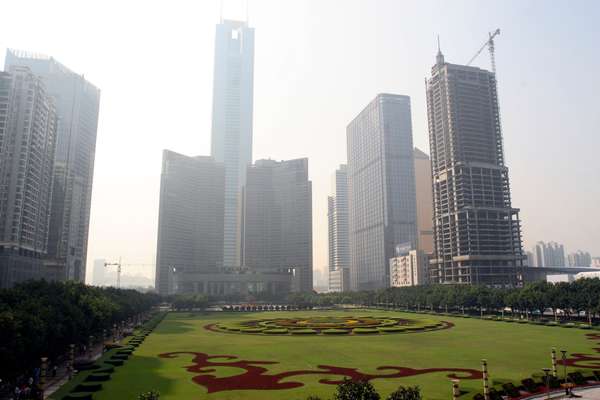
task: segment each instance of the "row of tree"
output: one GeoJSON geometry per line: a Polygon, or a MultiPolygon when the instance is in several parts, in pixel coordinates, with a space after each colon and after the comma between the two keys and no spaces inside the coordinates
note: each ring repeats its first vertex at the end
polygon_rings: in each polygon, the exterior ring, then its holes
{"type": "Polygon", "coordinates": [[[570,318],[584,313],[590,321],[600,312],[600,279],[593,278],[555,284],[544,282],[530,283],[521,288],[499,288],[471,285],[432,285],[384,289],[375,291],[366,291],[318,294],[314,293],[296,293],[289,295],[287,301],[301,307],[325,307],[337,304],[355,304],[369,306],[390,306],[418,310],[451,311],[455,312],[478,313],[484,311],[488,313],[495,312],[499,313],[506,309],[526,316],[539,315],[552,311],[556,317],[560,309],[560,314],[570,318]]]}
{"type": "Polygon", "coordinates": [[[145,294],[132,290],[93,287],[78,283],[64,282],[29,281],[11,288],[0,290],[0,378],[5,379],[21,375],[34,366],[39,365],[40,357],[47,357],[53,361],[66,353],[70,344],[83,345],[88,344],[90,335],[100,340],[104,330],[110,334],[113,324],[125,321],[149,310],[160,301],[160,296],[153,294],[145,294]]]}

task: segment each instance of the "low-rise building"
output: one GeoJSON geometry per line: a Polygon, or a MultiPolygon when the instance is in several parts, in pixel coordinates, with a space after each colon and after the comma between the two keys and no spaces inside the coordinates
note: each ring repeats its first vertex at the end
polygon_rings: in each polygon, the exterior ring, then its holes
{"type": "Polygon", "coordinates": [[[407,249],[403,249],[397,245],[397,255],[389,260],[390,274],[390,287],[401,287],[423,285],[428,283],[428,276],[429,256],[421,250],[407,249]]]}

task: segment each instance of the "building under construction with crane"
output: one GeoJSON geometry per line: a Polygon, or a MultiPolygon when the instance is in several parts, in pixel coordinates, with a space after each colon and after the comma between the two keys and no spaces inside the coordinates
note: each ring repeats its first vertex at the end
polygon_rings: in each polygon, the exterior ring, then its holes
{"type": "Polygon", "coordinates": [[[495,69],[493,39],[500,31],[495,31],[477,54],[487,46],[492,56],[492,72],[471,66],[446,63],[440,49],[429,78],[426,82],[428,118],[434,197],[434,255],[430,265],[430,279],[432,283],[465,284],[479,284],[499,286],[517,286],[522,285],[524,266],[518,209],[512,207],[508,171],[504,158],[495,69]]]}

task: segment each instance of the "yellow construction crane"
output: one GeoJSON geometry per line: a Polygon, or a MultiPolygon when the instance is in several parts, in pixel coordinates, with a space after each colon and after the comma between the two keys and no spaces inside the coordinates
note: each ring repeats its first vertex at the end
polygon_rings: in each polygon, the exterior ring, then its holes
{"type": "Polygon", "coordinates": [[[471,59],[466,65],[470,65],[481,53],[487,46],[489,50],[491,62],[492,71],[495,75],[496,73],[495,53],[494,40],[495,37],[501,33],[499,28],[493,32],[489,32],[489,38],[471,59]]]}

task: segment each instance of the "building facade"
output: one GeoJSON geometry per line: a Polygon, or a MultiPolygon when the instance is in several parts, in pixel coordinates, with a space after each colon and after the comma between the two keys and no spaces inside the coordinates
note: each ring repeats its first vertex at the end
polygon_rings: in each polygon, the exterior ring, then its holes
{"type": "Polygon", "coordinates": [[[542,241],[536,243],[532,251],[533,261],[533,266],[538,267],[561,267],[565,266],[565,251],[563,245],[555,242],[550,242],[546,243],[542,241]]]}
{"type": "Polygon", "coordinates": [[[5,58],[6,70],[12,66],[25,66],[42,79],[46,87],[47,93],[54,98],[58,119],[53,179],[53,192],[51,208],[51,219],[48,246],[48,257],[65,266],[65,279],[85,282],[85,276],[92,188],[100,94],[100,90],[80,76],[50,57],[29,54],[13,50],[8,50],[5,58]]]}
{"type": "Polygon", "coordinates": [[[247,167],[252,163],[253,90],[254,46],[254,29],[247,26],[246,22],[230,21],[226,20],[216,26],[214,70],[211,153],[213,158],[225,165],[225,206],[223,264],[228,267],[238,267],[240,263],[240,238],[241,232],[240,223],[241,191],[245,183],[247,167]]]}
{"type": "Polygon", "coordinates": [[[434,206],[434,257],[431,262],[431,282],[512,286],[521,285],[524,261],[518,209],[512,207],[508,171],[504,158],[495,74],[475,67],[446,63],[442,54],[438,52],[437,59],[426,85],[429,133],[433,182],[434,206]]]}
{"type": "Polygon", "coordinates": [[[246,184],[243,193],[242,254],[242,268],[247,271],[268,272],[284,274],[290,271],[293,275],[291,289],[297,291],[311,291],[313,286],[312,265],[312,184],[308,177],[308,159],[304,158],[289,161],[259,160],[247,170],[246,184]]]}
{"type": "Polygon", "coordinates": [[[398,252],[397,255],[389,260],[390,274],[390,287],[402,287],[424,285],[429,282],[429,257],[423,250],[407,250],[409,251],[398,252]]]}
{"type": "Polygon", "coordinates": [[[187,274],[212,273],[221,271],[223,267],[223,234],[225,170],[223,164],[215,161],[212,157],[202,156],[190,157],[166,150],[163,153],[160,196],[155,287],[160,294],[169,294],[177,292],[204,292],[204,288],[198,286],[199,280],[184,279],[187,274]]]}
{"type": "Polygon", "coordinates": [[[592,264],[592,258],[590,253],[579,250],[568,255],[568,265],[571,267],[590,267],[592,264]]]}
{"type": "Polygon", "coordinates": [[[418,241],[417,248],[422,251],[428,254],[433,254],[433,199],[432,186],[431,163],[429,156],[418,148],[414,148],[414,153],[416,196],[417,222],[418,230],[418,241]]]}
{"type": "Polygon", "coordinates": [[[0,287],[4,288],[12,286],[18,282],[30,279],[56,279],[47,273],[44,259],[48,252],[48,244],[50,217],[50,209],[53,186],[52,181],[57,130],[57,119],[54,101],[48,94],[44,82],[32,73],[28,67],[12,66],[5,72],[0,72],[0,287]]]}
{"type": "Polygon", "coordinates": [[[348,202],[347,165],[340,165],[333,175],[332,180],[332,194],[328,198],[328,234],[329,264],[328,268],[330,276],[329,279],[329,291],[345,291],[350,289],[348,277],[349,277],[350,259],[348,202]]]}
{"type": "Polygon", "coordinates": [[[349,228],[351,285],[353,290],[369,290],[389,286],[389,259],[394,256],[395,246],[400,243],[410,242],[413,247],[417,245],[417,218],[410,97],[391,94],[378,94],[347,127],[348,190],[349,194],[349,228]]]}

